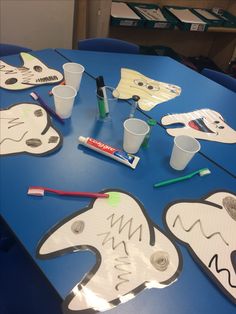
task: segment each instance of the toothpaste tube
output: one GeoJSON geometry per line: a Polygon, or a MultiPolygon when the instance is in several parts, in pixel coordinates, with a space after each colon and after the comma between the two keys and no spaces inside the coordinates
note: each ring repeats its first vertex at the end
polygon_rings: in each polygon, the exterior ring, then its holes
{"type": "Polygon", "coordinates": [[[79,139],[79,143],[89,148],[98,152],[114,159],[134,169],[135,169],[138,163],[140,158],[136,156],[127,153],[121,150],[112,147],[102,142],[98,141],[95,139],[88,137],[79,136],[78,141],[79,139]]]}

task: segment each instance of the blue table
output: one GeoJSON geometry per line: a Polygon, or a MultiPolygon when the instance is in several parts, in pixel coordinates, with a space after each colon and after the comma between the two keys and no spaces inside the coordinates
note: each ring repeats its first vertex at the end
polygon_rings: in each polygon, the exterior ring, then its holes
{"type": "MultiPolygon", "coordinates": [[[[72,117],[63,125],[53,121],[64,136],[63,146],[59,151],[44,157],[31,156],[26,154],[1,157],[1,208],[0,214],[30,255],[36,265],[40,268],[59,295],[63,300],[71,290],[95,264],[95,255],[87,250],[51,259],[43,260],[36,258],[36,248],[39,241],[47,231],[58,222],[78,210],[82,209],[90,203],[90,199],[46,196],[42,198],[30,197],[26,195],[29,185],[47,186],[65,190],[92,191],[99,191],[110,188],[122,189],[132,194],[142,202],[151,221],[164,229],[162,218],[164,208],[171,202],[182,199],[198,199],[215,190],[224,189],[235,191],[235,181],[233,177],[200,154],[197,154],[187,168],[181,175],[206,167],[211,170],[211,175],[203,177],[197,176],[191,180],[157,189],[153,189],[153,184],[159,181],[178,176],[179,172],[172,170],[168,164],[173,141],[171,137],[167,136],[164,129],[158,125],[153,128],[148,148],[142,148],[138,154],[140,161],[137,168],[133,170],[111,159],[85,148],[78,146],[77,139],[79,135],[94,137],[114,147],[122,148],[123,121],[128,117],[130,107],[125,101],[121,101],[113,110],[110,122],[101,123],[96,119],[97,107],[95,92],[95,81],[90,75],[84,74],[79,94],[76,99],[72,117]]],[[[147,289],[138,294],[135,298],[112,309],[111,313],[137,313],[148,314],[152,313],[169,314],[177,311],[182,314],[215,313],[233,313],[235,305],[226,298],[195,263],[184,246],[177,244],[183,256],[183,269],[177,281],[164,289],[147,289]]],[[[5,108],[16,102],[31,101],[29,97],[30,90],[15,92],[0,90],[1,107],[5,108]]],[[[45,50],[32,53],[47,64],[61,71],[66,59],[52,50],[45,50]]],[[[104,74],[107,84],[115,85],[115,76],[106,76],[105,70],[100,69],[101,63],[97,62],[98,70],[97,74],[91,71],[91,75],[104,74]]],[[[41,86],[36,89],[45,99],[53,107],[53,99],[48,96],[49,86],[41,86]]],[[[94,54],[92,60],[89,52],[81,62],[90,72],[89,61],[95,66],[94,54]]],[[[17,63],[18,57],[14,56],[5,59],[11,62],[17,63]]],[[[142,113],[137,112],[137,117],[147,119],[142,113]]],[[[124,60],[129,58],[124,54],[124,60]]]]}
{"type": "MultiPolygon", "coordinates": [[[[137,71],[150,78],[163,82],[174,84],[180,86],[182,90],[181,95],[165,103],[161,103],[150,111],[145,112],[146,114],[160,122],[162,117],[169,114],[184,113],[207,108],[219,112],[227,123],[232,129],[236,130],[236,121],[233,114],[235,105],[236,97],[235,93],[208,79],[196,72],[168,57],[156,56],[132,55],[132,58],[128,55],[116,53],[111,54],[107,53],[98,53],[86,51],[59,49],[59,53],[68,59],[83,64],[88,72],[94,76],[103,75],[107,85],[111,84],[116,87],[120,79],[120,68],[128,68],[137,71]]],[[[236,157],[236,144],[230,144],[201,140],[201,152],[213,161],[221,166],[235,177],[236,175],[236,164],[234,161],[236,157]],[[232,160],[229,160],[228,156],[232,156],[232,160]]]]}

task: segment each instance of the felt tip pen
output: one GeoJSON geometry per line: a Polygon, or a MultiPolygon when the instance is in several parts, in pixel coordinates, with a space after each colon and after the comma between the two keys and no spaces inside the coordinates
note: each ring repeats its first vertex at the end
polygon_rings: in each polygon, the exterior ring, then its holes
{"type": "Polygon", "coordinates": [[[98,102],[99,116],[101,119],[104,119],[109,113],[108,101],[107,100],[106,90],[103,77],[102,76],[98,76],[96,79],[97,93],[98,102]]]}
{"type": "Polygon", "coordinates": [[[115,148],[112,147],[104,143],[92,138],[88,137],[79,136],[78,140],[80,145],[81,144],[95,151],[107,156],[120,162],[134,169],[135,169],[138,163],[140,158],[131,154],[129,154],[122,150],[115,148]]]}
{"type": "Polygon", "coordinates": [[[38,93],[34,91],[35,92],[31,92],[30,95],[33,99],[38,101],[41,105],[50,115],[54,117],[63,124],[65,123],[63,119],[52,109],[48,106],[38,93]]]}

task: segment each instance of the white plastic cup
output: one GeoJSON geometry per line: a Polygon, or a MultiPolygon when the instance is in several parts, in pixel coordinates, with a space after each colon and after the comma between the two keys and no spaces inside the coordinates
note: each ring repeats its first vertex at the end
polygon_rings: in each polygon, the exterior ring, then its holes
{"type": "Polygon", "coordinates": [[[73,108],[74,100],[77,94],[77,92],[72,86],[64,85],[59,85],[54,87],[53,86],[52,92],[54,99],[55,108],[56,112],[61,118],[65,119],[71,117],[73,108]]]}
{"type": "Polygon", "coordinates": [[[185,135],[179,135],[181,136],[176,136],[174,139],[174,143],[170,160],[170,165],[173,169],[178,170],[183,170],[198,151],[200,150],[201,146],[199,142],[193,137],[185,135]]]}
{"type": "Polygon", "coordinates": [[[77,90],[75,91],[79,91],[81,81],[85,68],[80,64],[71,62],[69,63],[65,63],[63,66],[65,82],[65,84],[73,87],[77,90]]]}
{"type": "Polygon", "coordinates": [[[128,153],[134,154],[137,153],[146,135],[150,130],[150,128],[148,124],[144,121],[136,118],[130,118],[126,120],[125,119],[124,125],[123,123],[124,128],[123,149],[128,153]]]}

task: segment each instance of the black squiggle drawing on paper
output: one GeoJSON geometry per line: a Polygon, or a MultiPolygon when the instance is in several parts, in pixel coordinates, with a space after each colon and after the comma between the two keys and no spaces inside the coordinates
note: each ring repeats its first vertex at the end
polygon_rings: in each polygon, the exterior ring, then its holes
{"type": "Polygon", "coordinates": [[[210,239],[215,236],[219,236],[222,240],[227,246],[229,245],[222,236],[220,232],[215,232],[209,235],[208,235],[205,233],[200,219],[196,220],[189,228],[185,228],[182,221],[181,217],[178,215],[175,219],[173,225],[174,228],[178,220],[181,226],[184,230],[184,231],[189,232],[198,224],[202,233],[205,238],[210,239]]]}
{"type": "Polygon", "coordinates": [[[228,277],[228,281],[229,285],[233,288],[236,288],[236,285],[233,285],[231,282],[231,276],[230,271],[226,268],[220,268],[219,270],[218,263],[218,254],[215,254],[210,261],[208,266],[210,269],[214,261],[215,271],[216,269],[217,273],[226,272],[228,277]]]}
{"type": "Polygon", "coordinates": [[[131,263],[128,259],[128,256],[122,256],[124,257],[115,258],[115,261],[119,264],[115,264],[114,268],[121,272],[117,275],[117,279],[120,281],[117,285],[116,283],[115,289],[118,291],[119,290],[119,286],[126,283],[129,283],[130,280],[128,279],[129,277],[128,276],[132,275],[132,273],[131,271],[126,269],[126,267],[130,267],[132,270],[131,263]],[[126,278],[127,276],[128,278],[126,278]]]}
{"type": "Polygon", "coordinates": [[[113,250],[115,250],[120,246],[122,246],[125,254],[128,255],[129,255],[125,241],[121,241],[117,243],[114,237],[115,236],[109,237],[110,236],[110,232],[106,232],[104,233],[98,234],[98,236],[104,236],[104,238],[102,242],[102,245],[104,245],[108,243],[109,242],[111,242],[111,246],[113,250]]]}
{"type": "Polygon", "coordinates": [[[124,215],[122,215],[118,218],[115,221],[115,213],[114,213],[108,217],[107,220],[111,220],[111,227],[113,227],[117,224],[119,223],[119,234],[124,230],[127,225],[128,227],[128,240],[130,240],[133,236],[135,233],[139,231],[139,241],[142,241],[142,224],[141,224],[134,230],[132,230],[133,218],[128,219],[125,223],[124,220],[125,219],[124,215]]]}
{"type": "Polygon", "coordinates": [[[19,139],[7,138],[7,137],[3,139],[0,143],[1,146],[5,141],[9,140],[10,141],[17,142],[21,142],[22,140],[28,132],[27,130],[24,134],[23,132],[23,134],[19,139]]]}
{"type": "Polygon", "coordinates": [[[11,125],[7,127],[9,128],[7,129],[13,128],[11,127],[15,127],[19,125],[24,124],[24,122],[18,122],[20,121],[14,122],[17,120],[19,120],[19,118],[1,118],[0,116],[0,120],[9,120],[8,123],[9,124],[11,125]]]}

